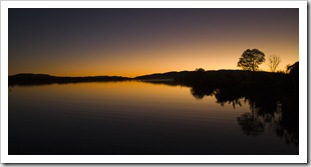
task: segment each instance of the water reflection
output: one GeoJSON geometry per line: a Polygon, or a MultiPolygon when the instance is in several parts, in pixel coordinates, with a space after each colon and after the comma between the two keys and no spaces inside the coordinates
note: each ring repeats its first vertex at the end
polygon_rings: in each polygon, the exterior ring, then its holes
{"type": "MultiPolygon", "coordinates": [[[[299,137],[299,108],[298,79],[297,77],[291,78],[280,78],[260,80],[258,81],[254,79],[249,82],[245,81],[244,83],[239,81],[227,82],[219,82],[212,80],[215,82],[193,82],[191,83],[175,82],[175,85],[181,85],[190,87],[190,93],[195,99],[200,100],[207,96],[214,97],[217,103],[223,106],[226,104],[232,105],[234,110],[237,106],[247,105],[250,107],[249,112],[246,112],[237,117],[237,121],[245,135],[250,136],[256,136],[262,134],[268,127],[278,136],[285,139],[286,143],[298,145],[299,137]]],[[[151,82],[155,84],[165,84],[165,82],[151,82]]],[[[169,85],[173,85],[174,83],[170,81],[169,85]]]]}
{"type": "Polygon", "coordinates": [[[197,99],[201,99],[205,96],[214,96],[217,104],[218,102],[222,107],[225,104],[231,104],[234,109],[236,105],[240,106],[246,103],[250,106],[250,112],[244,113],[239,117],[238,116],[237,120],[243,131],[246,135],[250,135],[254,136],[264,132],[266,124],[274,124],[273,129],[277,135],[286,139],[287,143],[294,143],[298,146],[298,130],[299,132],[298,123],[299,125],[298,118],[299,112],[298,103],[298,97],[293,93],[284,91],[285,93],[280,93],[281,91],[276,89],[272,91],[265,89],[257,89],[256,86],[258,85],[253,85],[253,90],[257,90],[259,91],[243,90],[236,89],[219,88],[214,90],[205,88],[193,87],[191,90],[191,94],[197,99]]]}
{"type": "Polygon", "coordinates": [[[190,85],[182,84],[172,81],[162,81],[145,82],[127,81],[123,82],[81,83],[62,85],[57,84],[44,86],[20,87],[12,87],[9,93],[9,154],[16,154],[112,154],[125,155],[134,154],[145,155],[150,154],[180,155],[225,154],[230,155],[237,154],[298,154],[298,138],[298,97],[289,92],[285,94],[282,88],[276,89],[262,89],[258,91],[260,87],[255,84],[246,86],[225,84],[202,84],[190,85]],[[280,139],[276,135],[285,139],[288,145],[280,139]]]}
{"type": "Polygon", "coordinates": [[[241,116],[237,118],[237,120],[243,131],[246,135],[250,135],[255,136],[259,134],[264,131],[265,124],[252,112],[250,113],[245,113],[241,115],[241,116]]]}
{"type": "Polygon", "coordinates": [[[223,83],[217,85],[206,86],[206,84],[197,84],[191,85],[191,93],[194,98],[200,100],[207,96],[212,96],[216,98],[216,103],[218,103],[222,106],[229,103],[234,109],[237,106],[241,106],[247,103],[250,107],[250,111],[242,114],[237,119],[237,121],[246,135],[256,136],[264,132],[267,125],[280,137],[285,139],[287,143],[293,143],[298,145],[299,119],[298,120],[299,112],[299,101],[298,90],[296,82],[289,79],[284,82],[277,83],[269,81],[267,83],[257,82],[253,82],[250,84],[245,85],[241,84],[223,83]]]}

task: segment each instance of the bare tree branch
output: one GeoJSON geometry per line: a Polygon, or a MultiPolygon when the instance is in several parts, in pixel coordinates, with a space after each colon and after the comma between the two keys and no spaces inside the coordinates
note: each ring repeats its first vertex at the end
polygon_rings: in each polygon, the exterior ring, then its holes
{"type": "Polygon", "coordinates": [[[277,68],[281,61],[281,58],[279,56],[275,55],[270,55],[268,59],[268,63],[267,63],[269,67],[271,72],[275,72],[277,68]]]}

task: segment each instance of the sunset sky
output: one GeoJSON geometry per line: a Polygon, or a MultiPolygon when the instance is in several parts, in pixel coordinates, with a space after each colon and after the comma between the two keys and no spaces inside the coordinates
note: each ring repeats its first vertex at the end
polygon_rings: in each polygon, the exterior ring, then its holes
{"type": "MultiPolygon", "coordinates": [[[[9,75],[20,73],[39,73],[60,76],[79,76],[112,75],[132,77],[146,74],[173,71],[194,70],[199,67],[207,70],[230,69],[239,69],[236,64],[244,50],[256,48],[265,53],[266,59],[271,55],[279,55],[281,60],[278,70],[284,70],[286,65],[295,63],[299,58],[299,9],[268,9],[261,8],[247,9],[219,9],[213,8],[191,9],[182,8],[176,9],[141,9],[127,8],[119,9],[115,8],[89,9],[34,9],[10,8],[9,13],[9,75]]],[[[268,64],[264,63],[258,68],[268,71],[268,64]]]]}

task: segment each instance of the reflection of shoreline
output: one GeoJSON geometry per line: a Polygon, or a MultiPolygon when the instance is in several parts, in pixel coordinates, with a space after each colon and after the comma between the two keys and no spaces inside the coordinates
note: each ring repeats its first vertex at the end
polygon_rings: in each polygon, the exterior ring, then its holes
{"type": "Polygon", "coordinates": [[[173,79],[143,79],[140,81],[149,82],[172,82],[175,80],[173,79]]]}
{"type": "MultiPolygon", "coordinates": [[[[165,86],[164,83],[158,84],[131,80],[116,82],[101,82],[61,85],[36,86],[32,88],[24,87],[17,87],[9,97],[10,109],[10,127],[11,137],[10,150],[12,154],[41,154],[45,151],[50,154],[56,153],[70,154],[74,153],[79,154],[121,154],[127,150],[132,154],[139,154],[134,150],[142,150],[144,154],[246,154],[268,154],[279,155],[287,154],[298,155],[299,147],[292,142],[286,145],[287,134],[295,137],[290,130],[277,121],[275,128],[268,127],[274,122],[263,122],[269,115],[270,107],[276,104],[269,103],[269,98],[260,98],[261,94],[255,94],[251,97],[254,110],[254,117],[265,124],[265,131],[255,136],[247,136],[236,120],[244,113],[250,113],[251,109],[248,101],[243,97],[236,101],[241,101],[242,107],[232,108],[233,103],[226,102],[222,103],[227,107],[222,107],[214,95],[204,96],[204,100],[197,100],[190,95],[191,86],[165,86]],[[278,127],[286,133],[281,139],[275,131],[278,127]],[[117,147],[106,148],[106,143],[117,147]],[[74,148],[85,147],[77,152],[74,148]],[[91,143],[83,142],[84,138],[91,143]],[[265,108],[262,112],[258,107],[265,108]],[[130,142],[123,144],[125,139],[130,142]],[[26,144],[19,144],[22,140],[26,144]],[[29,135],[24,135],[27,130],[29,135]]],[[[218,99],[235,99],[235,94],[243,90],[230,91],[230,89],[220,89],[225,86],[219,85],[219,89],[215,92],[219,93],[218,99]]],[[[204,85],[195,88],[197,89],[207,89],[204,85]]],[[[262,95],[270,92],[261,90],[262,95]]],[[[252,134],[252,129],[248,128],[252,134]]]]}
{"type": "Polygon", "coordinates": [[[273,131],[278,136],[285,139],[286,143],[292,143],[298,146],[299,142],[299,102],[298,71],[296,70],[289,74],[271,73],[260,72],[234,71],[207,72],[196,72],[177,78],[172,82],[166,82],[162,80],[155,81],[149,80],[144,81],[155,84],[176,85],[191,87],[190,92],[195,99],[200,100],[207,96],[213,96],[220,105],[229,104],[233,107],[242,105],[242,102],[250,104],[250,112],[245,113],[238,117],[237,121],[245,135],[255,136],[260,134],[265,131],[265,126],[269,124],[274,124],[273,131]]]}
{"type": "Polygon", "coordinates": [[[233,106],[242,105],[242,102],[250,104],[250,113],[243,113],[237,120],[245,135],[257,135],[264,131],[264,127],[266,123],[272,123],[276,118],[276,127],[274,130],[277,135],[285,138],[288,143],[293,143],[298,146],[299,136],[299,96],[298,71],[294,71],[289,74],[258,72],[222,70],[224,71],[212,71],[204,72],[200,71],[194,72],[182,72],[180,76],[179,73],[174,79],[168,78],[178,73],[171,73],[165,74],[167,78],[157,74],[155,78],[136,78],[134,79],[122,77],[99,76],[95,77],[57,77],[46,75],[25,74],[14,76],[9,76],[9,86],[19,85],[30,86],[53,84],[79,83],[84,82],[105,82],[128,81],[136,81],[154,84],[173,86],[184,86],[189,87],[193,97],[198,100],[202,99],[206,96],[211,96],[215,97],[217,103],[221,105],[228,104],[233,106]],[[275,117],[277,112],[281,112],[279,118],[275,117]]]}

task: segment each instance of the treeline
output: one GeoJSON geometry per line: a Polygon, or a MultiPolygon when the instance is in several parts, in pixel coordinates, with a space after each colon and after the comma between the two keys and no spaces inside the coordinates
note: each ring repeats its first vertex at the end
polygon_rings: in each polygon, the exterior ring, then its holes
{"type": "MultiPolygon", "coordinates": [[[[250,92],[251,91],[256,91],[259,93],[262,91],[269,92],[280,93],[286,90],[293,90],[295,85],[295,81],[291,78],[289,74],[276,73],[264,72],[251,71],[229,70],[220,70],[218,71],[207,71],[205,72],[201,71],[197,71],[190,73],[187,75],[174,78],[174,81],[178,84],[188,86],[193,88],[195,93],[196,88],[201,88],[205,89],[204,95],[208,95],[212,93],[217,89],[226,90],[226,92],[238,90],[239,94],[244,94],[244,91],[250,92]]],[[[197,95],[200,96],[199,91],[197,95]]]]}

